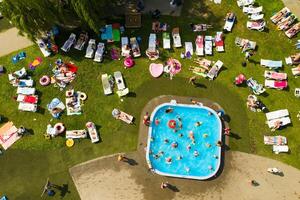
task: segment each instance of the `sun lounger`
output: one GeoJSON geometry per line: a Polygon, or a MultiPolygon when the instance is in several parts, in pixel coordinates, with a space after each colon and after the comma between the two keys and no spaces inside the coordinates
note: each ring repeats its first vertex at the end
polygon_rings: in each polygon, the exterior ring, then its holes
{"type": "Polygon", "coordinates": [[[85,138],[87,137],[87,133],[86,130],[69,130],[71,131],[66,131],[66,139],[78,139],[85,138]]]}
{"type": "Polygon", "coordinates": [[[204,36],[200,35],[199,34],[196,38],[195,44],[196,46],[195,54],[199,56],[204,56],[204,36]]]}
{"type": "Polygon", "coordinates": [[[273,145],[273,152],[276,154],[283,153],[285,153],[289,152],[289,147],[286,145],[281,145],[283,146],[279,145],[273,145]]]}
{"type": "Polygon", "coordinates": [[[224,52],[224,46],[223,33],[221,32],[217,32],[216,36],[215,37],[215,44],[217,52],[224,52]]]}
{"type": "Polygon", "coordinates": [[[24,78],[27,74],[26,70],[23,66],[23,68],[19,70],[14,72],[15,73],[9,74],[8,75],[9,81],[11,81],[17,78],[24,78]]]}
{"type": "Polygon", "coordinates": [[[163,48],[166,49],[170,49],[171,47],[171,43],[170,34],[166,32],[163,32],[163,48]]]}
{"type": "Polygon", "coordinates": [[[205,36],[205,55],[212,55],[213,53],[213,40],[212,36],[205,36]]]}
{"type": "Polygon", "coordinates": [[[268,79],[281,80],[286,80],[287,78],[287,73],[280,73],[272,71],[265,71],[264,73],[264,77],[268,79]]]}
{"type": "Polygon", "coordinates": [[[112,112],[113,117],[117,119],[121,120],[128,124],[132,124],[133,122],[133,118],[134,120],[133,116],[130,115],[124,112],[117,109],[114,109],[112,112]]]}
{"type": "Polygon", "coordinates": [[[285,19],[280,21],[277,25],[277,29],[280,30],[284,30],[284,31],[290,28],[290,26],[294,23],[297,18],[295,15],[292,14],[286,18],[285,19]]]}
{"type": "Polygon", "coordinates": [[[252,5],[255,3],[255,0],[237,0],[237,3],[239,7],[247,6],[252,5]]]}
{"type": "Polygon", "coordinates": [[[266,117],[268,121],[275,119],[281,118],[284,117],[289,116],[289,112],[288,109],[282,109],[280,110],[274,111],[266,113],[266,117]]]}
{"type": "Polygon", "coordinates": [[[99,138],[98,132],[97,132],[95,124],[92,122],[87,122],[86,125],[92,144],[93,143],[99,142],[100,139],[99,138]]]}
{"type": "Polygon", "coordinates": [[[269,145],[286,145],[287,143],[287,138],[283,136],[264,136],[264,144],[269,145]]]}
{"type": "Polygon", "coordinates": [[[297,54],[292,55],[289,57],[285,58],[286,64],[291,65],[296,65],[300,64],[300,53],[295,53],[297,54]]]}
{"type": "Polygon", "coordinates": [[[268,126],[270,129],[274,129],[274,126],[275,128],[278,122],[282,123],[280,125],[280,127],[281,127],[285,126],[291,123],[291,121],[290,117],[286,116],[288,117],[284,117],[280,118],[267,121],[268,126]]]}
{"type": "Polygon", "coordinates": [[[121,51],[122,49],[121,54],[122,56],[127,57],[130,55],[130,51],[131,51],[129,44],[129,40],[128,37],[122,37],[121,40],[121,51]]]}
{"type": "Polygon", "coordinates": [[[88,44],[88,48],[87,46],[85,57],[88,58],[92,58],[94,57],[94,53],[96,49],[96,43],[95,39],[90,39],[88,44]]]}
{"type": "Polygon", "coordinates": [[[207,74],[207,77],[211,80],[215,79],[218,75],[219,72],[223,65],[223,62],[219,60],[212,66],[212,67],[207,74]]]}
{"type": "Polygon", "coordinates": [[[202,32],[207,31],[208,28],[212,28],[212,26],[208,24],[192,24],[192,28],[193,32],[202,32]]]}
{"type": "Polygon", "coordinates": [[[119,97],[122,97],[127,95],[128,93],[129,95],[129,90],[130,89],[126,88],[122,90],[119,90],[116,92],[119,97]]]}
{"type": "Polygon", "coordinates": [[[295,97],[299,98],[300,96],[300,88],[295,88],[294,93],[295,97]]]}
{"type": "Polygon", "coordinates": [[[39,47],[41,51],[44,56],[44,57],[48,57],[52,54],[51,53],[48,49],[47,45],[45,43],[42,39],[37,39],[37,44],[39,47]]]}
{"type": "Polygon", "coordinates": [[[181,38],[179,32],[179,28],[174,28],[172,31],[173,42],[173,46],[176,48],[182,47],[181,38]]]}
{"type": "Polygon", "coordinates": [[[244,6],[243,8],[243,12],[247,14],[257,14],[262,12],[263,10],[263,6],[258,7],[248,6],[244,6]]]}
{"type": "Polygon", "coordinates": [[[295,76],[299,76],[300,74],[300,66],[290,69],[292,70],[292,74],[295,76]]]}
{"type": "Polygon", "coordinates": [[[192,56],[193,54],[193,46],[192,42],[185,42],[185,53],[186,57],[189,57],[189,55],[192,56]]]}
{"type": "Polygon", "coordinates": [[[156,41],[156,34],[151,33],[149,37],[148,46],[148,51],[152,52],[156,52],[156,44],[157,46],[156,41]]]}
{"type": "Polygon", "coordinates": [[[120,71],[116,71],[115,73],[114,71],[114,76],[115,82],[117,85],[118,90],[124,90],[126,88],[125,85],[123,78],[123,77],[120,71]]]}
{"type": "Polygon", "coordinates": [[[15,87],[32,87],[34,82],[33,81],[32,79],[13,79],[10,83],[15,87]]]}
{"type": "Polygon", "coordinates": [[[73,44],[75,43],[76,39],[76,35],[73,33],[71,33],[68,39],[61,48],[61,50],[65,51],[63,52],[68,52],[73,44]]]}
{"type": "Polygon", "coordinates": [[[266,23],[264,20],[259,20],[257,21],[248,21],[247,24],[247,28],[251,30],[263,31],[265,27],[266,23]]]}
{"type": "Polygon", "coordinates": [[[37,106],[36,104],[28,103],[20,102],[18,108],[18,110],[22,111],[35,112],[37,111],[37,106]]]}
{"type": "Polygon", "coordinates": [[[36,92],[35,88],[25,87],[18,87],[17,90],[17,94],[31,95],[35,94],[35,90],[36,92]]]}
{"type": "Polygon", "coordinates": [[[132,37],[131,39],[130,37],[130,43],[133,55],[133,57],[140,57],[141,55],[141,53],[139,45],[137,41],[136,37],[132,37]]]}
{"type": "Polygon", "coordinates": [[[79,115],[82,114],[81,105],[80,100],[77,93],[74,93],[76,94],[72,97],[66,97],[65,101],[66,103],[66,107],[68,117],[69,116],[75,115],[79,115]]]}
{"type": "Polygon", "coordinates": [[[228,32],[231,32],[236,19],[236,17],[234,13],[227,13],[225,20],[225,24],[223,29],[228,32]]]}
{"type": "Polygon", "coordinates": [[[285,80],[277,81],[279,80],[265,80],[265,87],[268,88],[280,89],[280,90],[284,89],[288,86],[288,82],[285,80]]]}
{"type": "Polygon", "coordinates": [[[102,83],[105,96],[106,95],[112,94],[112,87],[110,83],[109,84],[108,75],[106,74],[102,74],[102,83]]]}
{"type": "Polygon", "coordinates": [[[283,9],[278,12],[270,18],[272,22],[276,24],[284,17],[289,13],[290,13],[290,10],[286,7],[283,8],[283,9]]]}
{"type": "Polygon", "coordinates": [[[251,14],[249,17],[249,19],[255,21],[262,20],[264,18],[264,14],[251,14]]]}
{"type": "Polygon", "coordinates": [[[52,116],[55,118],[59,118],[60,115],[65,108],[65,107],[64,103],[57,98],[54,98],[48,105],[47,103],[47,108],[52,116]]]}
{"type": "Polygon", "coordinates": [[[13,122],[6,122],[0,129],[0,143],[4,150],[6,150],[19,139],[22,137],[17,134],[18,129],[14,126],[13,122]]]}
{"type": "Polygon", "coordinates": [[[74,44],[74,48],[78,50],[82,50],[83,49],[85,44],[88,40],[88,34],[86,33],[80,33],[79,37],[75,45],[74,44]]]}
{"type": "Polygon", "coordinates": [[[256,42],[248,40],[249,39],[245,39],[237,37],[236,36],[235,43],[235,44],[241,48],[242,48],[242,52],[245,52],[249,50],[255,50],[256,46],[256,42]]]}
{"type": "Polygon", "coordinates": [[[103,56],[105,48],[105,47],[104,43],[99,42],[97,46],[97,49],[95,53],[94,61],[97,62],[102,62],[103,60],[103,56]]]}
{"type": "Polygon", "coordinates": [[[293,25],[290,29],[285,32],[286,36],[290,38],[291,38],[297,35],[297,34],[300,30],[300,22],[296,23],[298,24],[293,25]]]}
{"type": "Polygon", "coordinates": [[[37,104],[38,100],[38,96],[36,95],[27,95],[19,94],[17,97],[17,101],[20,102],[26,103],[37,104]]]}
{"type": "Polygon", "coordinates": [[[282,61],[275,61],[271,60],[261,59],[260,64],[261,66],[266,67],[272,69],[277,69],[282,67],[282,61]]]}
{"type": "Polygon", "coordinates": [[[259,95],[265,92],[265,89],[262,84],[258,84],[258,82],[251,77],[252,78],[249,78],[246,82],[247,86],[251,89],[254,94],[259,95]]]}

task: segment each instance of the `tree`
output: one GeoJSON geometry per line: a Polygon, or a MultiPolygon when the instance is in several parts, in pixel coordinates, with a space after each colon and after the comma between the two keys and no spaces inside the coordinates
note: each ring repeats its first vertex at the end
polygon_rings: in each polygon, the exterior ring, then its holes
{"type": "Polygon", "coordinates": [[[121,0],[4,0],[0,5],[0,12],[14,24],[19,30],[21,34],[26,33],[30,39],[34,40],[48,30],[54,25],[58,25],[67,28],[74,28],[73,23],[76,26],[86,26],[97,33],[99,29],[105,22],[105,18],[113,15],[112,8],[116,6],[116,2],[121,0]]]}

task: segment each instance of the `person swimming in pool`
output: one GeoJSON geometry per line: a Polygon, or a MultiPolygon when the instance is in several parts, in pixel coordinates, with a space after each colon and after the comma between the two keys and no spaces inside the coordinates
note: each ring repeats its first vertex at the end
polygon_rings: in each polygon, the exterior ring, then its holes
{"type": "Polygon", "coordinates": [[[170,157],[166,158],[165,160],[167,164],[171,164],[172,162],[172,158],[170,157]]]}
{"type": "Polygon", "coordinates": [[[155,125],[159,125],[160,122],[158,118],[156,118],[155,121],[155,125]]]}
{"type": "Polygon", "coordinates": [[[221,147],[222,145],[222,141],[217,141],[216,146],[221,147]]]}
{"type": "Polygon", "coordinates": [[[177,160],[181,160],[182,158],[182,156],[180,154],[177,158],[177,160]]]}
{"type": "Polygon", "coordinates": [[[189,167],[185,167],[186,172],[190,172],[190,168],[189,167]]]}
{"type": "Polygon", "coordinates": [[[208,136],[207,132],[206,134],[205,132],[203,135],[203,138],[207,138],[208,136]]]}
{"type": "Polygon", "coordinates": [[[178,147],[178,143],[176,142],[174,142],[171,144],[172,148],[177,148],[178,147]]]}
{"type": "Polygon", "coordinates": [[[158,154],[159,156],[163,156],[164,152],[163,151],[159,151],[158,154]]]}
{"type": "Polygon", "coordinates": [[[189,137],[191,140],[195,140],[194,134],[193,131],[190,131],[189,133],[189,137]]]}
{"type": "Polygon", "coordinates": [[[165,113],[172,113],[174,109],[170,107],[168,107],[165,111],[165,113]]]}
{"type": "Polygon", "coordinates": [[[213,168],[210,164],[208,167],[209,170],[213,170],[213,168]]]}
{"type": "Polygon", "coordinates": [[[214,154],[213,157],[216,159],[218,159],[218,156],[214,154]]]}
{"type": "Polygon", "coordinates": [[[186,149],[187,147],[187,150],[190,150],[191,149],[191,145],[187,145],[186,149]]]}
{"type": "Polygon", "coordinates": [[[199,156],[198,150],[197,152],[195,149],[194,154],[194,156],[197,157],[199,156]]]}
{"type": "Polygon", "coordinates": [[[201,125],[203,123],[198,121],[195,123],[195,127],[196,125],[197,127],[201,125]]]}
{"type": "Polygon", "coordinates": [[[209,116],[213,114],[212,112],[208,111],[208,114],[209,116]]]}
{"type": "Polygon", "coordinates": [[[207,143],[205,144],[207,148],[210,148],[211,146],[211,144],[207,143]]]}
{"type": "Polygon", "coordinates": [[[179,137],[183,137],[183,134],[181,133],[178,134],[179,137]]]}
{"type": "Polygon", "coordinates": [[[164,143],[166,144],[170,142],[169,141],[168,139],[164,139],[164,143]]]}

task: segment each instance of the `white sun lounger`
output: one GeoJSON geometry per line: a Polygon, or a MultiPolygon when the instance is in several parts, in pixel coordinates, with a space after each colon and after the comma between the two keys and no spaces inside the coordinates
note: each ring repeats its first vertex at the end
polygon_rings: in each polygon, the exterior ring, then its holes
{"type": "Polygon", "coordinates": [[[156,50],[156,34],[152,33],[149,35],[148,47],[148,51],[153,52],[157,51],[156,50]]]}
{"type": "Polygon", "coordinates": [[[87,46],[85,57],[88,58],[92,58],[94,57],[94,53],[96,49],[96,40],[94,39],[90,39],[88,44],[88,48],[87,46]]]}
{"type": "Polygon", "coordinates": [[[193,53],[193,46],[192,42],[185,42],[185,55],[187,55],[189,51],[190,55],[193,55],[194,51],[193,53]]]}
{"type": "Polygon", "coordinates": [[[125,85],[123,77],[120,71],[116,71],[115,73],[114,71],[114,76],[115,82],[117,85],[118,90],[121,91],[119,90],[124,90],[126,88],[125,85]]]}
{"type": "Polygon", "coordinates": [[[100,139],[99,138],[98,132],[97,132],[95,124],[92,122],[87,122],[86,125],[92,144],[93,143],[99,142],[100,139]]]}
{"type": "Polygon", "coordinates": [[[269,145],[286,145],[287,143],[287,138],[283,136],[279,136],[281,135],[277,136],[264,136],[264,144],[269,145]]]}
{"type": "Polygon", "coordinates": [[[287,73],[280,73],[273,71],[267,71],[267,69],[264,73],[264,77],[267,79],[282,80],[286,80],[287,78],[287,73]]]}
{"type": "Polygon", "coordinates": [[[122,49],[121,55],[125,57],[129,56],[130,54],[129,42],[129,38],[127,37],[122,37],[121,40],[121,51],[122,49]]]}
{"type": "Polygon", "coordinates": [[[288,84],[287,80],[265,80],[265,87],[268,88],[272,88],[281,90],[285,89],[288,85],[288,84]]]}
{"type": "Polygon", "coordinates": [[[86,130],[69,130],[71,131],[66,131],[66,138],[69,139],[76,139],[85,138],[87,137],[87,133],[86,130]]]}
{"type": "Polygon", "coordinates": [[[266,89],[264,88],[262,84],[260,84],[255,80],[251,77],[252,78],[249,78],[246,82],[247,86],[252,90],[254,94],[259,95],[265,92],[266,89]]]}
{"type": "Polygon", "coordinates": [[[34,83],[32,79],[16,79],[12,81],[11,82],[14,87],[32,87],[34,83]]]}
{"type": "Polygon", "coordinates": [[[267,67],[271,69],[274,69],[281,68],[283,63],[281,62],[283,61],[275,61],[271,60],[261,59],[260,64],[262,66],[267,67]]]}
{"type": "Polygon", "coordinates": [[[48,49],[46,44],[45,43],[42,39],[37,39],[37,44],[39,47],[41,51],[44,56],[44,57],[48,57],[52,54],[51,53],[48,49]]]}
{"type": "Polygon", "coordinates": [[[97,46],[97,49],[95,53],[94,61],[97,62],[102,62],[103,60],[103,56],[105,48],[105,44],[100,42],[99,42],[97,46]]]}
{"type": "Polygon", "coordinates": [[[263,10],[263,6],[258,7],[248,6],[244,6],[243,8],[243,12],[247,14],[257,14],[262,12],[263,10]]]}
{"type": "Polygon", "coordinates": [[[285,153],[289,152],[289,147],[286,145],[281,145],[283,146],[279,145],[273,145],[273,152],[276,154],[283,153],[285,153]]]}
{"type": "Polygon", "coordinates": [[[296,67],[291,69],[292,70],[292,74],[295,76],[299,76],[300,74],[300,67],[296,67]]]}
{"type": "Polygon", "coordinates": [[[290,13],[290,10],[286,7],[285,7],[282,9],[270,18],[272,22],[276,24],[288,13],[290,13]]]}
{"type": "Polygon", "coordinates": [[[247,21],[247,24],[246,25],[248,29],[252,30],[263,31],[266,25],[266,22],[263,20],[258,20],[254,21],[247,21]]]}
{"type": "Polygon", "coordinates": [[[65,51],[63,52],[68,52],[73,44],[75,43],[76,39],[76,35],[73,33],[71,33],[68,39],[61,48],[61,50],[65,51]]]}
{"type": "Polygon", "coordinates": [[[291,123],[291,121],[290,117],[284,117],[276,119],[275,119],[268,121],[267,122],[269,128],[272,129],[275,127],[279,120],[281,123],[281,125],[282,127],[287,125],[291,123]]]}
{"type": "Polygon", "coordinates": [[[255,3],[255,0],[237,0],[237,5],[240,7],[247,6],[251,5],[255,3]]]}
{"type": "Polygon", "coordinates": [[[16,78],[15,76],[19,77],[17,78],[22,78],[26,76],[27,74],[26,70],[23,66],[23,68],[19,70],[14,72],[12,76],[12,74],[8,74],[9,80],[10,81],[16,78]]]}
{"type": "Polygon", "coordinates": [[[17,94],[31,95],[35,94],[35,90],[36,92],[35,88],[25,87],[18,87],[17,90],[17,94]]]}
{"type": "Polygon", "coordinates": [[[182,47],[181,38],[179,32],[179,28],[174,28],[172,31],[173,42],[173,46],[176,48],[182,47]]]}
{"type": "Polygon", "coordinates": [[[251,14],[249,17],[250,20],[255,20],[253,21],[262,20],[264,18],[264,14],[251,14]]]}
{"type": "Polygon", "coordinates": [[[266,113],[266,116],[267,120],[271,120],[280,118],[284,117],[289,116],[289,114],[288,109],[282,109],[280,110],[274,111],[266,113]]]}
{"type": "Polygon", "coordinates": [[[102,83],[105,96],[106,95],[112,94],[112,88],[110,84],[108,79],[108,75],[106,74],[102,74],[102,83]]]}
{"type": "Polygon", "coordinates": [[[35,104],[20,102],[18,108],[18,110],[22,111],[35,112],[37,111],[37,105],[35,104]]]}
{"type": "Polygon", "coordinates": [[[218,76],[218,72],[219,72],[223,65],[223,62],[219,60],[212,66],[212,67],[207,74],[207,77],[211,80],[212,80],[218,76]]]}
{"type": "Polygon", "coordinates": [[[204,36],[200,35],[199,34],[196,38],[195,44],[196,46],[195,54],[199,56],[203,56],[204,54],[204,36]]]}
{"type": "Polygon", "coordinates": [[[235,14],[232,15],[234,16],[230,19],[229,20],[226,16],[225,23],[223,30],[224,29],[226,31],[231,32],[235,22],[236,18],[235,14]]]}
{"type": "Polygon", "coordinates": [[[79,37],[75,45],[74,44],[74,48],[78,50],[82,50],[84,47],[84,46],[88,39],[88,34],[86,33],[81,33],[79,36],[79,37]]]}
{"type": "Polygon", "coordinates": [[[213,40],[212,36],[205,36],[205,55],[212,55],[213,53],[213,40]]]}
{"type": "Polygon", "coordinates": [[[170,34],[166,32],[163,32],[162,36],[163,34],[163,48],[166,49],[170,49],[171,47],[171,43],[170,34]]]}
{"type": "Polygon", "coordinates": [[[136,37],[132,37],[131,39],[130,37],[130,43],[133,55],[133,57],[137,57],[141,56],[141,53],[139,45],[137,41],[136,37]]]}
{"type": "Polygon", "coordinates": [[[116,92],[119,97],[121,97],[125,96],[129,93],[129,89],[127,88],[126,88],[122,90],[119,90],[116,92]]]}
{"type": "Polygon", "coordinates": [[[18,102],[31,103],[35,103],[35,105],[38,101],[38,96],[36,95],[28,95],[18,94],[17,99],[18,102]],[[34,102],[31,101],[35,100],[34,101],[34,102]]]}

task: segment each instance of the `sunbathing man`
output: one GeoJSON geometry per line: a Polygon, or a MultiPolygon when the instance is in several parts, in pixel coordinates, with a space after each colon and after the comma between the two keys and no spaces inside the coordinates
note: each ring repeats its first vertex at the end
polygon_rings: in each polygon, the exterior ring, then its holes
{"type": "Polygon", "coordinates": [[[280,128],[281,128],[281,127],[283,123],[283,122],[279,120],[275,122],[274,125],[274,127],[270,130],[273,131],[274,131],[280,128]]]}

